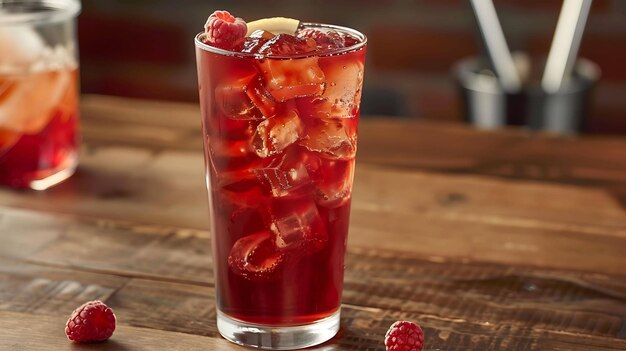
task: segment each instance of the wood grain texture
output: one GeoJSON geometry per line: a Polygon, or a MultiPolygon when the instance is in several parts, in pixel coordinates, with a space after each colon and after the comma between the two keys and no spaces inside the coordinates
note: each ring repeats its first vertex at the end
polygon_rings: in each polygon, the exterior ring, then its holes
{"type": "Polygon", "coordinates": [[[113,338],[104,343],[88,344],[78,344],[70,342],[66,339],[64,332],[64,324],[67,317],[48,315],[44,316],[10,312],[0,312],[0,349],[5,350],[54,351],[85,351],[89,350],[110,351],[144,351],[165,350],[178,351],[211,350],[241,350],[241,348],[225,340],[172,332],[167,332],[153,329],[139,328],[123,325],[118,327],[113,338]],[[15,332],[23,330],[24,326],[28,326],[29,330],[28,335],[15,332]]]}
{"type": "MultiPolygon", "coordinates": [[[[371,117],[362,119],[359,129],[359,163],[368,163],[387,166],[443,172],[466,173],[520,179],[528,179],[589,185],[605,185],[624,186],[626,179],[626,140],[619,138],[568,137],[533,133],[519,129],[500,130],[496,132],[478,131],[459,124],[371,117]]],[[[142,146],[160,150],[184,150],[199,151],[203,147],[199,124],[200,111],[197,105],[136,100],[101,96],[84,96],[82,100],[83,130],[86,140],[91,144],[142,146]],[[116,127],[121,123],[125,125],[123,129],[116,127]]]]}
{"type": "MultiPolygon", "coordinates": [[[[386,170],[368,165],[359,165],[354,186],[350,241],[351,245],[412,252],[426,256],[460,258],[514,264],[522,264],[623,274],[626,263],[626,213],[620,203],[604,190],[565,185],[464,175],[439,175],[401,170],[386,170]],[[391,233],[395,239],[379,241],[391,233]],[[579,260],[580,255],[585,255],[587,259],[579,260]]],[[[30,220],[26,214],[0,214],[0,232],[34,231],[41,237],[32,244],[45,242],[45,238],[61,232],[78,240],[88,233],[101,240],[92,240],[97,256],[103,240],[111,247],[129,251],[134,255],[121,254],[112,259],[102,260],[105,265],[120,259],[127,259],[126,266],[131,268],[138,262],[130,258],[143,251],[147,257],[154,254],[153,247],[138,239],[128,244],[125,238],[104,235],[101,227],[108,225],[106,219],[114,219],[114,226],[124,226],[124,221],[137,228],[132,230],[169,234],[177,232],[207,238],[208,214],[203,185],[184,180],[176,181],[177,173],[153,172],[158,166],[145,166],[131,174],[121,169],[116,171],[112,158],[92,163],[98,165],[91,179],[81,174],[47,193],[23,193],[4,190],[0,205],[27,208],[49,213],[60,212],[92,219],[91,224],[63,224],[51,216],[30,220]],[[115,174],[116,182],[101,181],[103,174],[115,174]]],[[[184,175],[188,169],[197,168],[198,159],[179,160],[177,172],[184,175]]],[[[57,248],[60,257],[66,258],[77,246],[71,245],[66,248],[57,248]]],[[[6,243],[14,247],[26,244],[11,240],[6,243]]],[[[154,267],[160,266],[148,260],[146,265],[154,267]]],[[[201,168],[194,177],[202,179],[201,168]]],[[[187,256],[173,259],[185,262],[187,256]]],[[[165,164],[157,159],[155,164],[165,164]]]]}
{"type": "Polygon", "coordinates": [[[86,145],[81,155],[81,162],[78,172],[67,181],[45,192],[39,193],[0,189],[0,205],[38,210],[46,212],[74,214],[99,218],[110,218],[206,229],[208,225],[208,209],[204,179],[203,155],[199,152],[186,152],[170,151],[156,152],[148,148],[108,146],[90,148],[86,145]]]}
{"type": "MultiPolygon", "coordinates": [[[[428,350],[626,350],[626,161],[626,140],[559,137],[531,134],[517,130],[480,132],[456,125],[377,119],[363,119],[359,134],[359,158],[355,182],[340,335],[317,350],[383,350],[382,338],[389,325],[399,319],[414,320],[424,326],[428,350]]],[[[83,98],[84,139],[79,172],[68,181],[46,192],[28,192],[0,189],[0,350],[152,350],[241,349],[217,337],[208,214],[204,187],[202,151],[198,106],[93,96],[83,98]],[[70,310],[90,299],[102,299],[115,309],[121,325],[111,342],[86,346],[67,343],[61,329],[70,310]]]]}
{"type": "MultiPolygon", "coordinates": [[[[428,342],[427,349],[438,350],[578,350],[620,350],[626,347],[623,333],[626,315],[626,283],[609,276],[486,264],[470,264],[459,262],[432,262],[378,250],[351,250],[348,256],[341,334],[319,349],[330,350],[383,350],[382,339],[387,327],[397,319],[409,319],[419,322],[425,331],[428,342]]],[[[0,310],[55,317],[57,330],[47,329],[37,340],[48,345],[63,344],[60,340],[64,320],[57,314],[66,314],[83,299],[100,298],[115,310],[122,330],[127,326],[170,332],[216,337],[213,287],[207,285],[169,281],[130,275],[123,278],[108,273],[76,271],[76,267],[51,267],[25,262],[3,260],[2,286],[16,286],[13,293],[22,303],[9,300],[0,304],[0,310]]],[[[18,346],[24,335],[5,333],[18,346]]],[[[116,333],[113,343],[124,342],[129,335],[116,333]]],[[[0,324],[7,325],[1,317],[0,324]]],[[[166,337],[158,334],[154,338],[166,337]]]]}
{"type": "MultiPolygon", "coordinates": [[[[388,325],[398,318],[417,320],[425,327],[429,336],[443,350],[482,349],[497,349],[503,345],[517,345],[515,349],[551,349],[538,342],[543,334],[547,341],[560,336],[562,341],[554,344],[555,350],[569,345],[606,347],[611,344],[620,345],[626,323],[626,282],[622,276],[474,262],[463,260],[423,259],[412,253],[363,248],[352,245],[347,256],[344,295],[344,335],[335,341],[342,347],[365,349],[376,346],[388,325]]],[[[5,218],[20,217],[23,221],[11,220],[6,223],[53,223],[53,227],[61,228],[44,246],[34,243],[19,255],[15,253],[0,264],[5,294],[1,295],[0,308],[11,311],[52,314],[58,311],[68,311],[85,300],[100,298],[116,310],[125,325],[216,337],[213,282],[210,261],[210,239],[190,230],[170,231],[161,227],[57,216],[40,221],[35,218],[52,216],[23,211],[5,211],[5,218]]],[[[15,242],[15,231],[1,231],[0,238],[5,243],[15,242]]]]}

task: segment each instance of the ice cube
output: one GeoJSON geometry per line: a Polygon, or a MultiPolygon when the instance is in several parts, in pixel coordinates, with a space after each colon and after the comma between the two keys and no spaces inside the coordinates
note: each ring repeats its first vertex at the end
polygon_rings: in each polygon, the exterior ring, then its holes
{"type": "Polygon", "coordinates": [[[0,72],[23,71],[30,68],[31,65],[39,59],[45,47],[44,41],[32,27],[24,25],[8,25],[1,28],[0,33],[0,65],[0,72]]]}
{"type": "Polygon", "coordinates": [[[54,47],[45,47],[37,61],[31,66],[31,72],[39,72],[51,70],[59,70],[75,68],[77,67],[74,52],[74,47],[71,45],[66,46],[62,45],[57,45],[54,47]]]}
{"type": "Polygon", "coordinates": [[[280,157],[276,158],[266,167],[255,169],[253,171],[259,181],[270,194],[275,197],[281,197],[303,192],[310,188],[312,184],[311,180],[309,176],[304,157],[305,155],[297,149],[292,149],[287,151],[280,157]]]}
{"type": "Polygon", "coordinates": [[[355,164],[354,159],[346,160],[330,160],[324,159],[319,169],[312,176],[314,180],[316,197],[316,203],[321,206],[328,208],[334,208],[339,207],[347,203],[351,196],[352,183],[354,174],[354,168],[355,164]]]}
{"type": "Polygon", "coordinates": [[[276,35],[269,31],[260,29],[254,31],[250,34],[249,38],[261,38],[267,40],[269,40],[275,37],[275,36],[276,35]]]}
{"type": "Polygon", "coordinates": [[[277,249],[274,243],[273,236],[270,232],[262,231],[257,233],[243,237],[236,241],[229,254],[228,261],[229,266],[234,273],[246,279],[253,281],[265,281],[272,280],[278,277],[280,269],[285,259],[284,253],[277,249]]]}
{"type": "Polygon", "coordinates": [[[320,30],[315,28],[306,28],[302,30],[299,30],[296,36],[299,38],[311,38],[315,40],[318,50],[323,51],[329,51],[339,49],[345,47],[346,39],[345,41],[346,35],[333,30],[327,31],[320,30]]]}
{"type": "Polygon", "coordinates": [[[259,77],[252,80],[248,85],[246,92],[248,96],[252,102],[261,112],[264,116],[268,118],[274,116],[276,109],[276,102],[273,97],[264,84],[262,79],[263,78],[259,77]]]}
{"type": "Polygon", "coordinates": [[[333,61],[326,62],[322,65],[322,69],[326,78],[326,88],[322,95],[318,97],[298,99],[298,106],[303,113],[303,117],[326,118],[352,118],[356,116],[360,105],[362,84],[363,80],[363,63],[352,59],[348,59],[342,60],[333,58],[333,61]]]}
{"type": "Polygon", "coordinates": [[[247,93],[248,85],[256,76],[254,74],[246,76],[237,78],[223,82],[215,89],[215,102],[220,109],[221,112],[229,118],[241,120],[260,120],[265,118],[253,103],[247,93]]]}
{"type": "Polygon", "coordinates": [[[256,132],[252,139],[252,148],[258,156],[265,158],[280,153],[286,148],[300,139],[304,130],[304,128],[295,108],[289,108],[283,113],[263,121],[257,127],[256,132]]]}
{"type": "Polygon", "coordinates": [[[284,59],[274,59],[268,58],[260,62],[260,68],[267,88],[271,94],[277,101],[282,102],[296,97],[313,96],[321,95],[324,90],[325,82],[324,74],[318,64],[318,57],[306,57],[308,58],[284,59]]]}
{"type": "Polygon", "coordinates": [[[259,205],[265,196],[263,188],[252,171],[254,169],[262,167],[261,160],[249,150],[249,141],[229,140],[214,139],[209,142],[210,152],[210,163],[212,170],[212,190],[216,192],[226,203],[231,204],[236,207],[255,207],[259,205]]]}
{"type": "Polygon", "coordinates": [[[269,31],[261,30],[255,30],[250,36],[243,38],[234,46],[233,51],[245,53],[258,53],[260,48],[269,40],[273,38],[275,35],[269,31]]]}
{"type": "Polygon", "coordinates": [[[16,25],[3,27],[0,34],[0,74],[6,76],[0,83],[0,128],[5,128],[19,133],[34,134],[42,130],[53,115],[54,109],[63,97],[70,82],[71,76],[67,71],[43,71],[36,66],[43,58],[45,51],[45,44],[41,37],[32,28],[27,26],[16,25]]]}
{"type": "Polygon", "coordinates": [[[71,83],[72,75],[67,71],[45,71],[21,76],[11,76],[0,83],[0,127],[27,134],[36,134],[42,130],[53,116],[55,108],[59,105],[71,83]]]}
{"type": "Polygon", "coordinates": [[[281,201],[273,200],[270,206],[270,215],[271,221],[270,228],[275,237],[275,244],[279,251],[284,252],[291,252],[295,251],[298,255],[304,255],[311,254],[323,248],[328,239],[327,232],[314,200],[307,196],[299,198],[288,198],[281,201]]]}
{"type": "Polygon", "coordinates": [[[308,38],[298,38],[289,34],[280,34],[268,40],[259,50],[258,53],[268,56],[283,56],[283,57],[303,54],[315,51],[316,49],[316,43],[314,39],[308,38]]]}
{"type": "Polygon", "coordinates": [[[314,152],[320,153],[322,157],[333,159],[341,159],[346,160],[354,158],[356,151],[356,125],[349,119],[319,119],[316,124],[308,127],[303,138],[299,142],[299,144],[314,152]]]}

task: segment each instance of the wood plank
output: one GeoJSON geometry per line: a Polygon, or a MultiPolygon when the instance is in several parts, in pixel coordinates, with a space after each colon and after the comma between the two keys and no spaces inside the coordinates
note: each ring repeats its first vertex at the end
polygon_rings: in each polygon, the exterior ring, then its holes
{"type": "Polygon", "coordinates": [[[497,179],[487,179],[483,177],[466,175],[462,176],[434,175],[429,173],[383,170],[366,165],[357,168],[353,198],[354,209],[366,208],[374,211],[400,213],[416,213],[469,222],[500,223],[506,226],[577,231],[591,234],[595,232],[611,236],[626,237],[626,210],[613,194],[601,188],[587,188],[570,185],[540,183],[535,181],[517,181],[497,179]]]}
{"type": "MultiPolygon", "coordinates": [[[[375,119],[362,121],[359,160],[355,184],[341,336],[319,349],[383,349],[382,336],[393,320],[406,318],[420,322],[425,327],[429,348],[440,350],[626,350],[626,255],[626,140],[614,139],[566,138],[529,134],[514,130],[491,133],[479,132],[456,126],[375,119]]],[[[60,316],[90,298],[107,300],[123,319],[122,328],[139,328],[142,339],[169,340],[195,335],[216,336],[213,284],[200,136],[197,106],[87,96],[83,101],[86,139],[79,174],[60,186],[41,193],[0,190],[0,347],[39,349],[45,338],[21,342],[18,334],[31,332],[32,315],[60,316]],[[6,315],[22,321],[5,329],[6,315]]],[[[95,346],[107,349],[136,348],[124,339],[95,346]]],[[[192,350],[200,339],[189,341],[192,350]]],[[[128,329],[128,337],[138,331],[128,329]]]]}
{"type": "MultiPolygon", "coordinates": [[[[46,315],[35,315],[11,312],[0,312],[0,348],[4,350],[30,350],[34,351],[63,350],[139,351],[166,350],[178,351],[209,350],[243,350],[223,339],[159,330],[121,325],[117,328],[113,337],[105,343],[93,344],[77,344],[67,341],[62,328],[66,317],[46,315]]],[[[571,342],[573,336],[565,334],[533,332],[529,333],[516,328],[509,328],[510,334],[519,333],[508,338],[500,338],[489,336],[489,329],[484,327],[484,334],[474,335],[467,333],[467,328],[455,326],[441,329],[425,328],[427,344],[425,351],[455,351],[482,350],[487,351],[504,350],[572,350],[600,351],[623,350],[624,344],[620,341],[590,337],[581,337],[580,341],[571,342]]],[[[375,323],[365,323],[357,310],[354,317],[346,318],[346,323],[359,320],[363,325],[344,328],[340,337],[346,342],[340,345],[328,343],[310,350],[385,350],[380,339],[389,320],[379,320],[384,326],[375,326],[375,323]],[[364,330],[368,332],[359,334],[353,332],[364,330]]],[[[389,317],[405,318],[405,315],[397,314],[389,317]]]]}
{"type": "MultiPolygon", "coordinates": [[[[623,187],[626,180],[626,139],[614,137],[565,137],[532,133],[519,129],[507,129],[494,132],[478,131],[459,124],[380,118],[363,118],[359,130],[359,163],[364,163],[441,172],[467,173],[518,179],[527,179],[574,184],[620,186],[622,199],[626,196],[626,191],[623,187]]],[[[93,144],[148,146],[155,149],[200,150],[202,142],[199,126],[199,107],[194,104],[169,103],[100,96],[83,96],[82,103],[85,140],[93,144]],[[116,127],[121,123],[128,127],[123,129],[116,127]]]]}
{"type": "MultiPolygon", "coordinates": [[[[385,310],[398,310],[447,318],[469,320],[489,320],[493,323],[534,323],[548,321],[545,329],[559,328],[565,322],[573,333],[581,333],[591,324],[591,332],[618,336],[621,332],[621,316],[626,315],[626,281],[624,277],[538,268],[502,266],[468,261],[425,260],[414,254],[376,249],[350,248],[347,256],[344,301],[348,305],[385,310]]],[[[113,222],[93,229],[87,220],[74,225],[70,220],[67,229],[45,247],[25,258],[32,264],[42,265],[51,269],[78,270],[84,273],[116,274],[124,277],[141,278],[145,281],[127,283],[112,299],[123,298],[125,306],[131,306],[139,312],[131,321],[138,323],[145,319],[145,309],[154,310],[155,306],[144,306],[158,298],[150,296],[166,285],[173,296],[187,296],[184,301],[176,303],[176,312],[155,311],[154,319],[165,318],[158,327],[170,325],[172,316],[179,315],[178,319],[187,314],[187,308],[205,313],[197,318],[209,321],[214,311],[200,308],[202,300],[212,298],[212,276],[210,268],[210,240],[185,233],[164,234],[154,227],[116,227],[113,222]],[[93,239],[85,242],[85,235],[93,239]]],[[[7,296],[28,296],[20,286],[39,286],[27,280],[25,284],[6,283],[18,290],[9,291],[7,296]]],[[[46,276],[45,272],[29,273],[29,277],[46,276]]],[[[9,273],[15,270],[14,265],[5,265],[9,273]]],[[[193,332],[198,333],[207,326],[200,325],[193,332]]],[[[28,304],[10,301],[9,306],[28,304]]],[[[54,286],[43,291],[60,290],[54,286]]]]}
{"type": "Polygon", "coordinates": [[[389,121],[382,119],[364,120],[359,130],[359,156],[368,163],[441,172],[464,173],[518,179],[538,180],[542,181],[584,185],[607,186],[623,186],[626,178],[626,140],[617,138],[567,137],[532,133],[522,130],[477,131],[462,125],[442,123],[389,121]]]}
{"type": "Polygon", "coordinates": [[[169,350],[173,351],[212,350],[241,350],[241,348],[223,339],[205,337],[194,335],[121,325],[117,327],[113,337],[108,342],[92,344],[78,344],[70,342],[66,339],[64,332],[64,326],[67,316],[57,315],[35,315],[20,313],[0,311],[0,350],[57,351],[97,350],[104,351],[138,351],[169,350]]]}
{"type": "MultiPolygon", "coordinates": [[[[503,345],[510,345],[509,350],[558,350],[565,345],[573,350],[598,349],[616,350],[626,345],[626,341],[614,334],[621,324],[618,312],[611,316],[583,311],[554,311],[552,302],[548,301],[524,308],[518,308],[512,304],[508,306],[509,311],[504,319],[495,317],[510,302],[499,300],[495,307],[488,303],[490,296],[483,296],[483,306],[469,298],[470,294],[462,294],[456,298],[444,291],[442,296],[430,293],[429,300],[415,301],[415,296],[397,296],[398,300],[409,299],[406,305],[435,305],[430,309],[412,308],[406,309],[400,304],[383,307],[364,307],[350,304],[350,298],[343,299],[345,303],[342,309],[342,328],[339,335],[321,349],[357,349],[361,350],[384,349],[382,342],[387,329],[395,320],[404,319],[416,321],[425,329],[428,350],[501,350],[503,345]],[[562,339],[553,343],[553,348],[544,348],[543,343],[554,338],[562,339]],[[432,313],[442,301],[450,307],[432,313]],[[461,310],[478,311],[469,316],[461,310]],[[551,311],[541,310],[545,307],[551,311]]],[[[174,283],[162,283],[151,281],[133,281],[107,302],[133,325],[216,337],[214,305],[205,303],[213,298],[213,290],[174,283]]],[[[388,305],[392,295],[398,292],[391,288],[383,296],[375,296],[388,305]]],[[[421,283],[411,286],[420,291],[421,283]]],[[[364,293],[372,289],[369,285],[364,293]]]]}
{"type": "Polygon", "coordinates": [[[82,119],[81,128],[85,141],[93,145],[114,145],[147,146],[156,150],[168,149],[202,151],[202,140],[200,128],[200,115],[199,106],[195,104],[140,100],[106,96],[84,95],[81,101],[81,115],[82,119]]]}
{"type": "MultiPolygon", "coordinates": [[[[622,236],[626,225],[626,212],[618,194],[602,188],[497,179],[466,175],[447,175],[387,170],[365,164],[357,166],[353,196],[353,208],[387,212],[422,213],[495,222],[504,222],[512,226],[540,227],[577,230],[585,232],[612,232],[622,236]]],[[[44,193],[23,192],[0,188],[0,205],[88,216],[202,229],[209,228],[208,209],[203,181],[202,157],[198,154],[169,151],[153,154],[144,149],[103,147],[85,155],[80,172],[68,181],[44,193]]]]}
{"type": "MultiPolygon", "coordinates": [[[[425,329],[428,350],[620,350],[626,347],[626,336],[623,331],[623,318],[626,307],[626,283],[607,276],[475,264],[441,264],[374,250],[365,250],[349,256],[340,335],[319,349],[330,350],[357,349],[362,350],[383,349],[382,340],[387,327],[397,319],[415,320],[425,329]]],[[[103,300],[116,311],[121,331],[129,326],[173,332],[216,337],[214,302],[214,293],[212,287],[135,278],[127,282],[103,300]]],[[[85,287],[92,281],[109,281],[117,278],[101,273],[78,272],[73,269],[58,269],[29,264],[21,264],[28,267],[16,270],[6,269],[0,284],[0,290],[19,281],[24,286],[33,286],[33,282],[46,278],[52,287],[70,279],[85,287]]],[[[51,338],[61,346],[62,326],[69,310],[66,294],[38,294],[39,289],[21,288],[22,299],[32,302],[32,308],[25,305],[16,311],[15,305],[0,303],[0,311],[8,307],[15,312],[27,312],[38,317],[54,315],[57,337],[51,338]]],[[[13,342],[31,332],[30,324],[19,323],[6,325],[8,319],[0,318],[0,334],[13,342]]],[[[125,342],[137,330],[128,328],[129,333],[115,334],[114,342],[125,342]]],[[[37,339],[31,345],[49,345],[45,338],[37,339]]],[[[54,334],[47,329],[38,334],[49,337],[54,334]]],[[[162,336],[157,333],[153,336],[157,341],[162,336]]],[[[8,315],[0,312],[1,318],[8,315]]]]}
{"type": "MultiPolygon", "coordinates": [[[[442,140],[471,138],[471,145],[482,145],[476,153],[491,158],[489,148],[509,150],[506,143],[512,143],[519,150],[526,150],[521,145],[541,143],[535,140],[548,140],[543,144],[547,150],[572,151],[567,162],[601,162],[601,167],[589,166],[587,175],[603,175],[609,166],[619,169],[608,178],[549,178],[554,181],[572,182],[577,185],[542,184],[549,172],[531,171],[528,177],[515,173],[512,180],[485,178],[485,174],[499,174],[445,166],[446,162],[456,159],[434,146],[416,146],[406,154],[391,152],[408,160],[431,156],[443,162],[442,166],[418,166],[428,170],[449,171],[455,175],[445,175],[408,171],[403,172],[380,168],[383,163],[369,162],[371,152],[361,150],[355,183],[354,207],[393,211],[437,214],[460,220],[505,223],[514,226],[567,229],[589,232],[621,231],[624,227],[624,209],[626,205],[626,179],[620,172],[625,154],[619,140],[610,140],[534,137],[509,131],[500,133],[482,133],[458,127],[425,125],[410,126],[403,122],[364,121],[362,131],[372,130],[372,137],[361,138],[362,148],[370,148],[375,153],[388,148],[382,143],[380,147],[368,146],[370,138],[375,145],[382,141],[375,131],[389,135],[402,131],[406,132],[390,139],[400,144],[402,149],[414,143],[414,135],[441,135],[442,140]],[[481,176],[461,175],[456,173],[479,173],[481,176]]],[[[85,99],[86,125],[92,119],[119,128],[120,122],[137,129],[150,126],[180,132],[180,138],[157,141],[162,148],[156,148],[150,140],[151,132],[133,138],[105,131],[102,139],[106,144],[90,142],[91,138],[87,132],[79,173],[67,182],[43,194],[0,189],[0,205],[89,216],[201,229],[209,228],[203,177],[203,162],[199,146],[192,149],[178,148],[184,141],[192,139],[196,123],[191,121],[198,109],[192,105],[139,101],[92,96],[85,99]],[[182,114],[181,121],[163,117],[165,111],[182,114]],[[125,142],[126,138],[134,140],[131,147],[125,142]]],[[[544,157],[537,145],[522,158],[530,162],[544,157]]],[[[468,147],[447,145],[443,147],[465,152],[468,147]]],[[[387,159],[379,155],[374,158],[387,159]]]]}
{"type": "MultiPolygon", "coordinates": [[[[91,300],[99,299],[104,301],[111,297],[118,289],[128,283],[129,279],[123,277],[111,275],[96,275],[85,272],[59,269],[32,265],[18,260],[0,258],[0,310],[8,311],[33,313],[37,314],[44,313],[57,313],[61,311],[67,317],[71,311],[85,302],[91,300]]],[[[3,321],[0,317],[0,326],[3,321]]]]}
{"type": "Polygon", "coordinates": [[[187,281],[199,284],[210,284],[212,280],[211,248],[207,233],[192,230],[91,219],[81,219],[69,216],[62,217],[15,210],[4,210],[0,216],[6,220],[0,222],[0,241],[8,245],[0,245],[0,258],[25,259],[29,261],[56,267],[75,267],[83,270],[123,276],[176,281],[187,281]],[[27,231],[11,227],[11,223],[32,223],[27,231]],[[44,230],[48,233],[47,241],[39,243],[37,233],[44,230]],[[20,246],[20,251],[11,249],[20,246]]]}
{"type": "Polygon", "coordinates": [[[611,276],[524,267],[511,267],[487,264],[459,262],[447,262],[443,263],[426,261],[406,255],[373,250],[351,250],[347,257],[344,302],[350,305],[362,306],[411,312],[453,320],[483,321],[496,325],[524,326],[549,330],[566,330],[570,333],[626,338],[622,331],[623,317],[626,313],[626,279],[611,276]]]}
{"type": "Polygon", "coordinates": [[[623,258],[626,244],[623,238],[607,237],[598,238],[594,235],[579,234],[574,231],[517,227],[504,224],[493,224],[461,220],[457,221],[425,215],[386,213],[382,215],[374,211],[366,212],[355,210],[352,214],[354,224],[351,228],[349,243],[351,248],[368,247],[407,252],[441,261],[452,259],[489,262],[514,265],[529,265],[537,267],[546,267],[625,275],[623,258]]]}
{"type": "Polygon", "coordinates": [[[155,223],[198,228],[208,228],[208,209],[204,180],[203,159],[200,153],[170,151],[160,153],[144,148],[125,148],[113,146],[94,148],[84,148],[80,167],[77,173],[67,181],[45,192],[27,192],[4,188],[0,188],[0,205],[18,208],[27,208],[47,212],[73,214],[92,217],[139,221],[145,223],[155,223]]]}
{"type": "MultiPolygon", "coordinates": [[[[351,223],[350,245],[356,247],[379,247],[390,250],[410,251],[425,257],[457,258],[512,264],[525,264],[558,268],[624,274],[626,239],[626,214],[619,203],[611,195],[599,190],[562,185],[490,179],[455,175],[433,175],[413,172],[387,171],[365,166],[358,169],[354,195],[351,223]]],[[[109,267],[112,263],[117,272],[132,269],[135,264],[131,258],[141,254],[148,258],[138,257],[154,274],[159,266],[179,267],[182,273],[170,271],[167,275],[173,278],[184,273],[186,259],[200,255],[193,252],[163,263],[149,259],[150,255],[162,256],[160,250],[170,244],[167,240],[193,241],[191,237],[208,237],[208,217],[202,189],[174,191],[175,198],[168,192],[149,193],[151,185],[147,176],[133,184],[122,183],[123,197],[100,197],[97,192],[90,198],[79,198],[88,192],[71,192],[72,181],[48,193],[12,193],[2,198],[12,206],[31,207],[41,211],[74,213],[82,218],[67,217],[68,223],[54,215],[35,216],[30,221],[26,212],[6,210],[0,217],[0,236],[5,237],[6,252],[34,253],[39,245],[63,235],[65,239],[39,253],[38,257],[64,262],[86,248],[92,250],[85,254],[98,267],[109,267]],[[147,232],[167,237],[157,239],[126,237],[128,231],[139,233],[147,232]],[[38,237],[30,240],[15,232],[34,232],[38,237]],[[101,247],[109,247],[115,255],[108,258],[101,247]],[[86,233],[99,239],[83,243],[86,233]]],[[[83,183],[110,186],[107,182],[87,182],[83,183]]],[[[192,249],[204,252],[199,244],[192,249]]],[[[206,259],[203,266],[211,267],[206,259]]],[[[177,188],[171,182],[168,187],[177,188]]]]}
{"type": "MultiPolygon", "coordinates": [[[[592,182],[574,185],[546,184],[535,180],[499,179],[460,174],[446,175],[408,171],[393,171],[368,162],[367,151],[364,162],[358,164],[353,200],[355,211],[379,211],[383,213],[412,213],[450,220],[460,224],[467,222],[488,223],[515,227],[538,228],[543,231],[561,230],[613,236],[623,236],[626,202],[621,189],[626,183],[608,179],[602,184],[592,182]]],[[[203,178],[203,161],[199,149],[189,150],[175,149],[178,139],[162,143],[164,150],[154,149],[146,138],[135,138],[141,146],[124,146],[121,138],[117,141],[112,134],[107,145],[87,142],[78,174],[62,185],[42,193],[12,191],[5,188],[0,190],[0,205],[34,209],[46,212],[76,214],[83,216],[201,229],[209,228],[203,178]]],[[[197,113],[195,106],[139,101],[130,105],[125,99],[94,97],[86,97],[85,106],[94,106],[96,120],[143,125],[151,124],[169,130],[182,129],[181,139],[192,139],[189,134],[195,123],[175,121],[154,116],[175,108],[185,116],[197,113]]],[[[615,162],[622,154],[614,149],[621,142],[590,139],[564,139],[561,141],[573,151],[580,149],[597,151],[606,166],[610,163],[619,168],[623,162],[615,162]],[[609,152],[600,152],[601,147],[609,152]]],[[[454,127],[448,133],[471,136],[479,140],[501,138],[500,133],[485,134],[454,127]]],[[[533,143],[537,138],[525,136],[515,142],[520,144],[533,143]]],[[[419,154],[439,152],[437,148],[425,147],[419,154]]],[[[584,162],[595,162],[596,157],[581,157],[584,162]]],[[[385,126],[373,121],[375,129],[385,130],[385,126]]],[[[503,140],[495,144],[500,148],[507,149],[503,140]]],[[[530,160],[538,155],[538,151],[525,156],[530,160]]],[[[552,144],[560,144],[557,140],[548,138],[552,144]]],[[[504,137],[511,138],[511,132],[504,132],[504,137]]],[[[450,128],[432,127],[441,129],[444,134],[450,128]]],[[[421,228],[425,225],[416,223],[411,225],[421,228]]],[[[402,138],[393,138],[403,144],[402,138]]],[[[481,150],[488,154],[486,146],[481,150]]]]}

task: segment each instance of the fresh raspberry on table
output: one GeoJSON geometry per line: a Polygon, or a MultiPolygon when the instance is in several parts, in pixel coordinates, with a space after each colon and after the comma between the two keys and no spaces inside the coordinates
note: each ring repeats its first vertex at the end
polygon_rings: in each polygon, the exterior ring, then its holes
{"type": "Polygon", "coordinates": [[[422,351],[424,344],[424,335],[422,329],[415,323],[407,321],[397,321],[391,325],[385,336],[385,345],[387,351],[422,351]]]}
{"type": "Polygon", "coordinates": [[[100,301],[97,300],[88,302],[74,310],[66,324],[65,332],[69,340],[77,342],[94,342],[107,340],[114,332],[116,325],[116,318],[113,310],[100,301]]]}
{"type": "Polygon", "coordinates": [[[226,49],[231,48],[239,39],[244,38],[247,32],[247,26],[245,21],[238,17],[236,18],[226,11],[216,11],[209,16],[205,25],[206,38],[209,43],[215,46],[226,49]]]}

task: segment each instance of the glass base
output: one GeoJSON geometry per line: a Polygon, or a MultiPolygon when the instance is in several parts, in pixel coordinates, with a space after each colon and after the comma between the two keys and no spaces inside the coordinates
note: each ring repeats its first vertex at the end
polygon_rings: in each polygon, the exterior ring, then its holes
{"type": "Polygon", "coordinates": [[[218,310],[217,313],[217,327],[221,335],[228,340],[237,344],[249,347],[264,349],[281,350],[288,350],[304,348],[320,344],[332,338],[338,332],[340,325],[340,312],[339,310],[330,316],[310,324],[294,326],[280,326],[276,327],[249,323],[244,322],[233,319],[218,310]]]}
{"type": "Polygon", "coordinates": [[[57,169],[56,171],[52,171],[49,175],[45,176],[45,178],[32,180],[28,185],[31,189],[36,190],[45,190],[53,186],[58,184],[67,179],[74,174],[78,164],[78,157],[77,153],[72,153],[57,169]]]}

